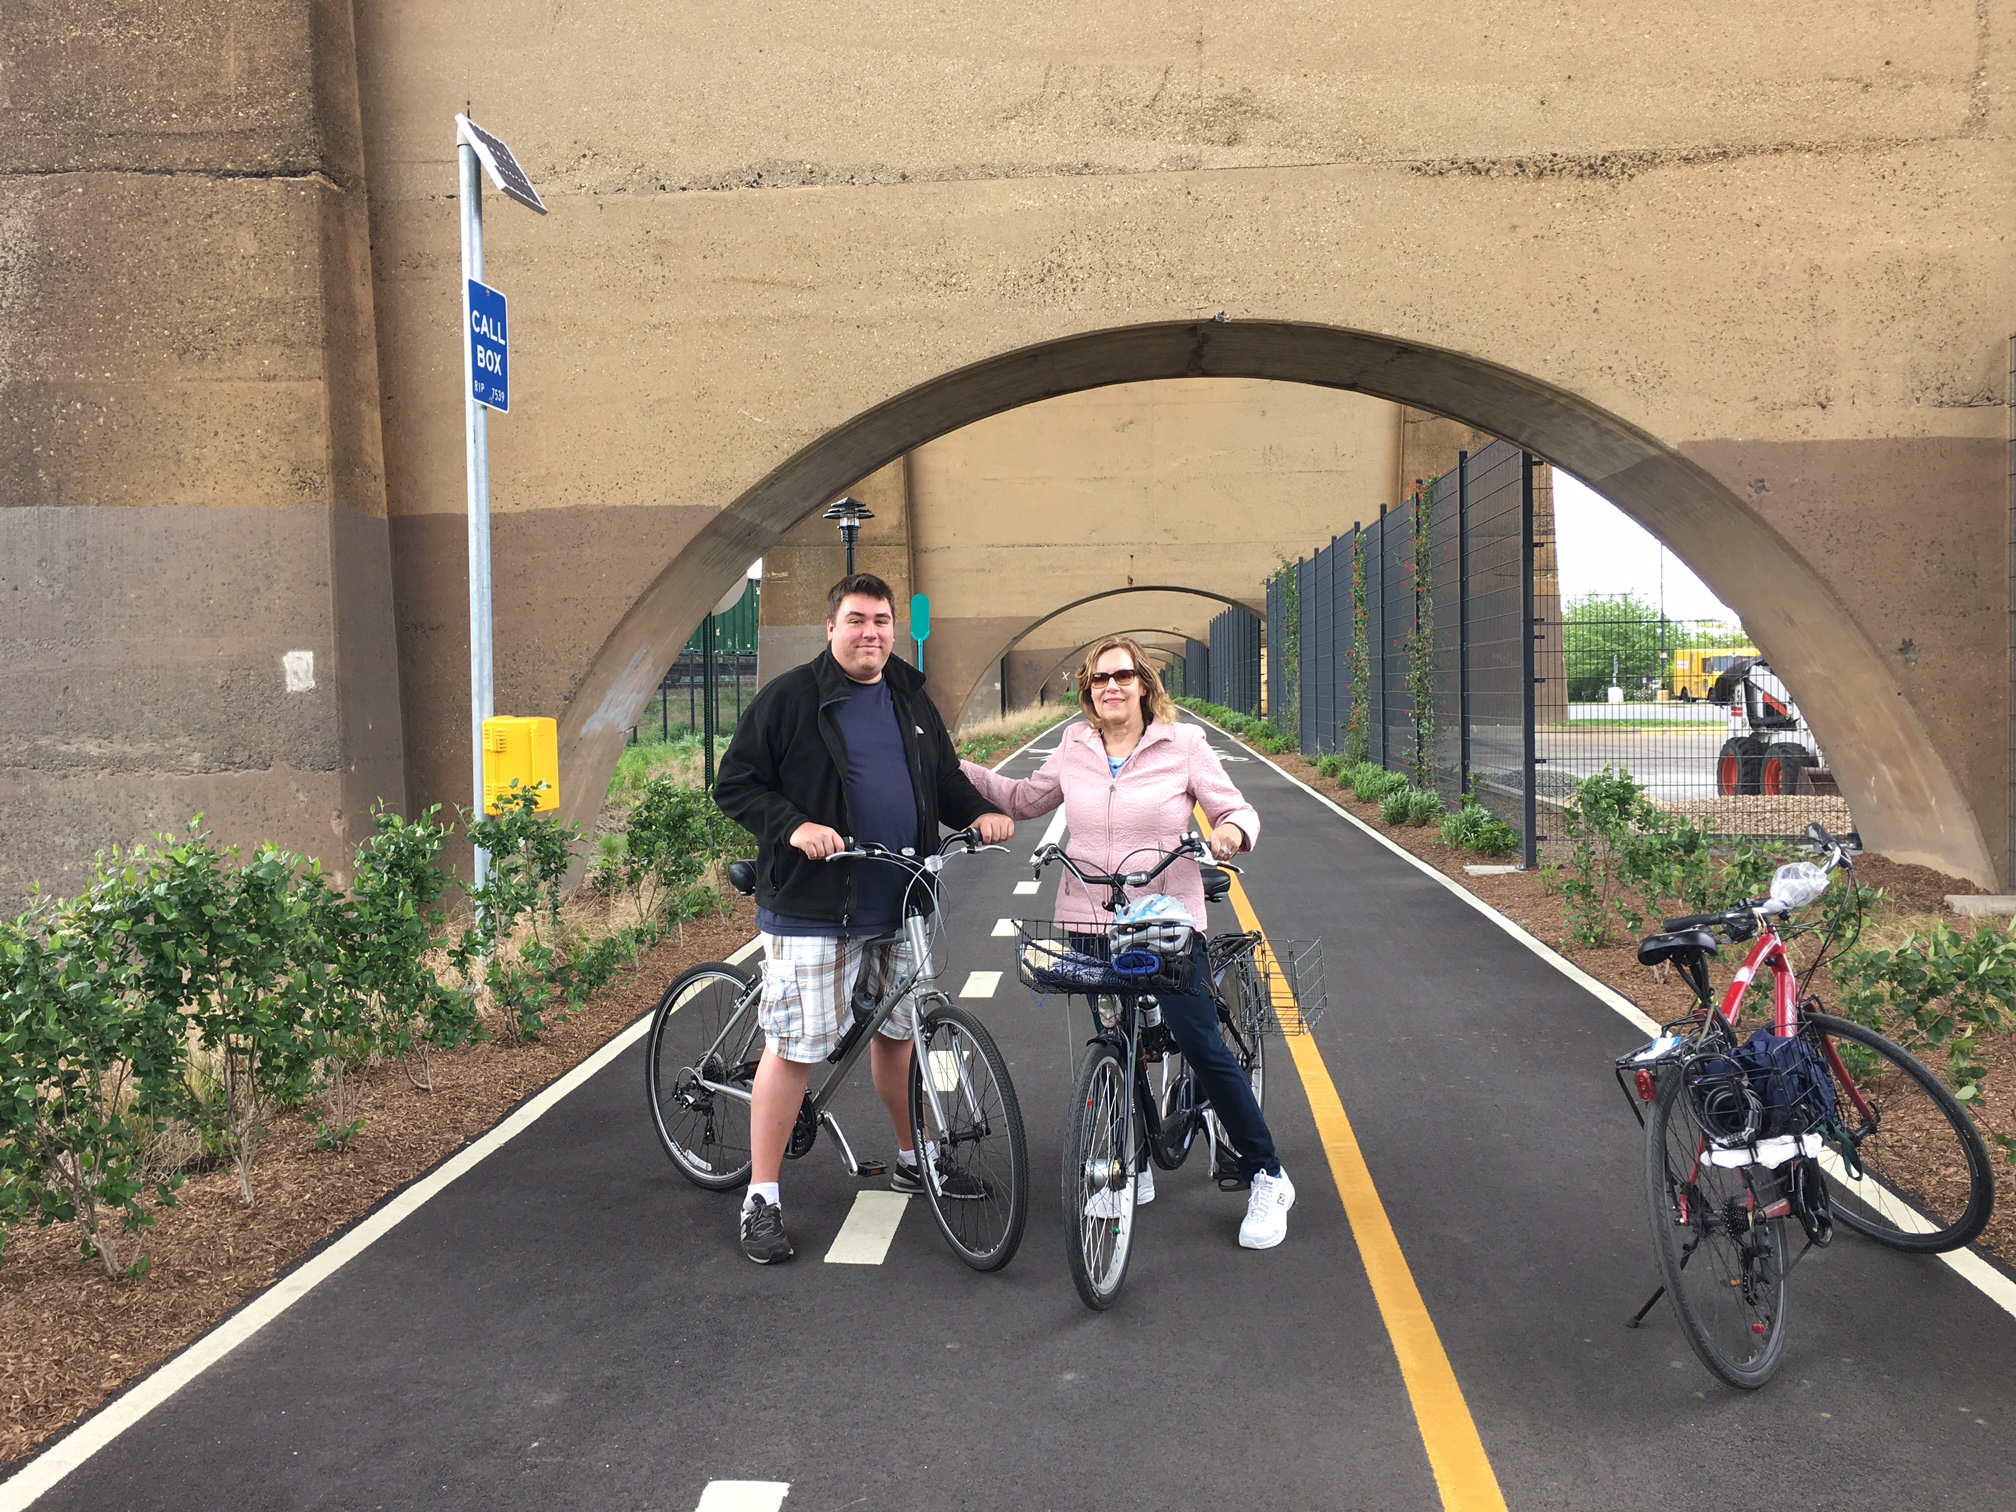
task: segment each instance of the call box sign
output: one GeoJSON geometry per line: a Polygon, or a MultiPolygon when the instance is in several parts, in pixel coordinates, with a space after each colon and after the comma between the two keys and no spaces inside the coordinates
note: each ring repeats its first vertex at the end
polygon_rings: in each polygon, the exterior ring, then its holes
{"type": "Polygon", "coordinates": [[[502,293],[472,279],[467,284],[469,319],[470,368],[473,398],[479,403],[502,413],[509,413],[507,299],[502,293]]]}

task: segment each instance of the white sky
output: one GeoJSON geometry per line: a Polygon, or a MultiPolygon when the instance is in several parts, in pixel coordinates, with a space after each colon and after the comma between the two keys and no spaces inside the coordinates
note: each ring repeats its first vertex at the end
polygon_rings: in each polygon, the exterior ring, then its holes
{"type": "Polygon", "coordinates": [[[1618,594],[1631,590],[1655,606],[1662,603],[1662,568],[1664,613],[1676,619],[1737,619],[1675,554],[1663,548],[1657,539],[1575,478],[1555,468],[1553,495],[1561,592],[1564,600],[1589,593],[1618,594]]]}

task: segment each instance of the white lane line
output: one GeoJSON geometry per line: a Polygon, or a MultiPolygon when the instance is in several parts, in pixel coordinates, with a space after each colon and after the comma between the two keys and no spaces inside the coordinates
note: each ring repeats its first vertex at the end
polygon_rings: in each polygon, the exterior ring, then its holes
{"type": "MultiPolygon", "coordinates": [[[[447,1187],[501,1149],[647,1034],[651,1018],[648,1013],[481,1137],[397,1195],[311,1258],[131,1387],[0,1484],[0,1512],[16,1512],[26,1508],[149,1413],[261,1330],[447,1187]]],[[[760,937],[749,941],[727,958],[731,964],[742,964],[761,949],[760,937]]]]}
{"type": "Polygon", "coordinates": [[[1000,938],[1011,938],[1016,936],[1018,932],[1014,919],[1004,919],[997,920],[991,932],[991,937],[1000,938]]]}
{"type": "Polygon", "coordinates": [[[1061,804],[1054,813],[1038,845],[1053,845],[1061,842],[1067,830],[1066,811],[1061,804]]]}
{"type": "MultiPolygon", "coordinates": [[[[1283,768],[1256,751],[1256,758],[1328,809],[1420,871],[1485,916],[1559,972],[1593,995],[1641,1031],[1656,1036],[1662,1027],[1620,993],[1562,957],[1501,912],[1283,768]]],[[[1964,1249],[1935,1257],[2006,1313],[2016,1319],[2016,1284],[1971,1250],[1964,1249]]]]}
{"type": "Polygon", "coordinates": [[[910,1200],[908,1195],[891,1191],[864,1190],[857,1193],[852,1208],[824,1258],[828,1264],[882,1265],[910,1200]]]}
{"type": "Polygon", "coordinates": [[[753,1481],[729,1481],[718,1480],[707,1483],[695,1512],[779,1512],[789,1490],[789,1483],[753,1481]]]}
{"type": "Polygon", "coordinates": [[[1015,885],[1013,891],[1015,896],[1027,896],[1036,894],[1039,890],[1040,884],[1036,879],[1019,881],[1015,885]]]}
{"type": "Polygon", "coordinates": [[[975,970],[970,973],[958,996],[963,999],[990,998],[994,996],[1002,975],[1000,971],[975,970]]]}

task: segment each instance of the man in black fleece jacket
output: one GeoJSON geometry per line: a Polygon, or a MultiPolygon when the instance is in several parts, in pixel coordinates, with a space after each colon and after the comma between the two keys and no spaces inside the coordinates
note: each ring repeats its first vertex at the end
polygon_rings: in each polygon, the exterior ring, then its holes
{"type": "MultiPolygon", "coordinates": [[[[790,1259],[794,1251],[783,1226],[777,1180],[813,1064],[829,1056],[851,1022],[855,997],[872,1004],[909,963],[908,944],[898,936],[908,879],[900,867],[877,861],[828,862],[851,841],[874,840],[894,850],[936,851],[941,821],[997,844],[1013,834],[1013,822],[993,810],[962,773],[949,734],[924,689],[924,675],[894,659],[893,596],[881,578],[854,573],[829,591],[828,651],[768,683],[745,710],[722,762],[715,791],[717,804],[758,839],[758,922],[766,952],[760,1018],[767,1043],[751,1089],[751,1182],[739,1223],[746,1256],[764,1265],[790,1259]]],[[[914,1004],[906,1002],[887,1021],[871,1046],[871,1074],[896,1132],[898,1151],[890,1182],[897,1191],[921,1191],[920,1152],[911,1149],[907,1100],[914,1004]]]]}

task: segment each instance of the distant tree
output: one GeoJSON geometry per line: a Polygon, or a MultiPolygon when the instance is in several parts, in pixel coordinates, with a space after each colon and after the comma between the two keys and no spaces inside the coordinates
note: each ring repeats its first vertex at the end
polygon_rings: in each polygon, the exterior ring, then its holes
{"type": "Polygon", "coordinates": [[[1570,702],[1602,702],[1613,679],[1634,699],[1651,697],[1667,675],[1664,652],[1683,644],[1678,623],[1662,616],[1654,604],[1630,592],[1615,595],[1587,594],[1568,600],[1563,609],[1563,652],[1570,702]]]}

